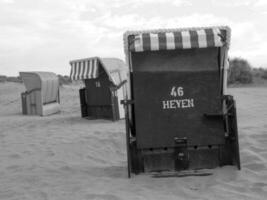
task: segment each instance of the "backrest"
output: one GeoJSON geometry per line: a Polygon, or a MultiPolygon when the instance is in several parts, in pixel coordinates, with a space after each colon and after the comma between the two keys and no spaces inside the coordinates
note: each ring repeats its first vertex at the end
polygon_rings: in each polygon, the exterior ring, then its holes
{"type": "Polygon", "coordinates": [[[56,74],[52,73],[38,73],[40,78],[41,78],[42,86],[41,90],[42,92],[42,96],[43,104],[46,104],[57,101],[58,96],[59,84],[59,80],[56,74]]]}
{"type": "Polygon", "coordinates": [[[98,68],[99,74],[96,78],[92,79],[86,79],[84,80],[86,91],[86,101],[87,105],[92,106],[107,105],[111,105],[111,93],[110,88],[113,84],[112,83],[109,79],[109,77],[106,72],[100,64],[98,68]]]}
{"type": "Polygon", "coordinates": [[[224,78],[224,62],[227,48],[226,37],[226,28],[202,28],[198,29],[191,29],[159,31],[129,32],[124,35],[125,39],[126,51],[127,58],[130,70],[130,87],[131,97],[134,101],[131,115],[137,140],[137,146],[139,149],[172,147],[175,145],[174,138],[182,138],[186,137],[189,145],[198,146],[224,143],[224,126],[222,120],[209,120],[204,117],[205,114],[217,113],[221,113],[223,108],[222,101],[224,78]]]}

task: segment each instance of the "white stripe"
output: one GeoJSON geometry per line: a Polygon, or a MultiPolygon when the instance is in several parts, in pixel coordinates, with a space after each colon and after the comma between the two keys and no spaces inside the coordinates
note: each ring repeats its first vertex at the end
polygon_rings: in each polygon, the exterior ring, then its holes
{"type": "Polygon", "coordinates": [[[77,80],[78,70],[78,66],[77,62],[74,63],[75,71],[75,75],[74,79],[77,80]]]}
{"type": "Polygon", "coordinates": [[[89,60],[89,66],[88,77],[89,79],[93,77],[91,75],[92,71],[92,60],[89,60]]]}
{"type": "Polygon", "coordinates": [[[181,32],[182,36],[182,39],[183,49],[187,49],[191,48],[190,34],[189,31],[183,31],[181,32]]]}
{"type": "Polygon", "coordinates": [[[96,59],[92,60],[92,65],[91,78],[94,78],[95,68],[95,60],[96,59]]]}
{"type": "Polygon", "coordinates": [[[97,60],[95,58],[94,63],[94,67],[93,78],[97,78],[97,74],[96,76],[97,70],[97,60]]]}
{"type": "Polygon", "coordinates": [[[198,40],[199,49],[200,48],[206,48],[207,46],[207,41],[206,32],[203,30],[197,30],[198,40]]]}
{"type": "Polygon", "coordinates": [[[83,70],[84,68],[83,61],[80,61],[80,67],[81,65],[80,70],[79,79],[83,79],[83,70]]]}
{"type": "Polygon", "coordinates": [[[214,34],[214,39],[215,47],[219,47],[223,45],[221,39],[221,37],[217,34],[220,34],[221,33],[219,29],[218,28],[214,28],[212,29],[214,34]]]}
{"type": "Polygon", "coordinates": [[[83,59],[82,63],[83,61],[83,70],[84,70],[82,74],[82,79],[83,79],[87,78],[85,77],[86,69],[86,63],[83,59]]]}
{"type": "Polygon", "coordinates": [[[95,78],[97,78],[99,74],[98,75],[99,71],[99,66],[97,61],[96,63],[96,67],[95,78]]]}
{"type": "Polygon", "coordinates": [[[92,62],[92,78],[95,78],[94,74],[95,74],[96,63],[96,59],[95,58],[92,62]]]}
{"type": "Polygon", "coordinates": [[[70,77],[73,81],[73,76],[74,72],[73,63],[70,63],[71,67],[71,72],[70,77]]]}
{"type": "Polygon", "coordinates": [[[172,32],[168,33],[166,33],[166,42],[167,44],[166,45],[168,50],[176,49],[175,48],[175,44],[174,33],[172,32]]]}
{"type": "Polygon", "coordinates": [[[135,51],[138,52],[142,52],[143,50],[143,45],[142,34],[135,36],[134,45],[135,47],[135,51]]]}
{"type": "Polygon", "coordinates": [[[74,67],[74,63],[71,63],[72,71],[71,79],[74,80],[74,75],[75,71],[74,67]]]}
{"type": "Polygon", "coordinates": [[[79,80],[79,73],[80,65],[79,60],[76,64],[77,66],[77,70],[76,79],[79,80]]]}
{"type": "Polygon", "coordinates": [[[87,72],[86,74],[87,70],[87,61],[86,60],[82,62],[84,62],[84,70],[83,77],[81,78],[86,79],[86,76],[87,72]]]}
{"type": "Polygon", "coordinates": [[[84,79],[87,79],[88,77],[89,66],[88,68],[89,61],[87,59],[85,62],[85,68],[84,79]]]}
{"type": "Polygon", "coordinates": [[[92,60],[91,65],[92,63],[91,68],[91,75],[90,73],[91,78],[94,78],[95,62],[95,60],[92,60]]]}
{"type": "Polygon", "coordinates": [[[151,51],[155,51],[159,50],[159,41],[158,34],[156,34],[150,33],[150,41],[151,51]]]}

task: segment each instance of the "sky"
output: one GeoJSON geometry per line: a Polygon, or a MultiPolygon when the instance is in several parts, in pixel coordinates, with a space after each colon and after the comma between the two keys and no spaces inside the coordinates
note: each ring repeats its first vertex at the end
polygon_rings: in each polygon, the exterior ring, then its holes
{"type": "Polygon", "coordinates": [[[11,76],[17,76],[20,71],[50,71],[64,75],[69,75],[70,71],[69,61],[74,59],[92,57],[92,56],[125,58],[123,47],[123,33],[128,30],[138,30],[164,28],[177,28],[186,27],[227,25],[231,27],[232,33],[230,49],[229,53],[230,57],[241,57],[247,59],[253,67],[267,67],[267,0],[145,0],[0,0],[0,74],[11,76]]]}

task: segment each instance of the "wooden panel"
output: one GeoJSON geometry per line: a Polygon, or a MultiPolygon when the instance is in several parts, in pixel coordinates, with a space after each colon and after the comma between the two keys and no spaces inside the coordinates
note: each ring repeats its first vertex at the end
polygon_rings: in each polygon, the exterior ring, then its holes
{"type": "Polygon", "coordinates": [[[85,94],[86,96],[85,91],[86,91],[85,88],[83,88],[79,90],[80,101],[81,113],[81,117],[85,117],[88,116],[87,109],[86,101],[85,94]]]}
{"type": "Polygon", "coordinates": [[[153,52],[133,53],[132,58],[133,71],[131,76],[132,88],[132,94],[134,101],[134,115],[135,129],[137,140],[137,146],[139,149],[146,148],[155,148],[174,147],[174,137],[186,137],[188,141],[188,145],[199,145],[220,144],[224,144],[224,129],[222,119],[216,119],[212,120],[204,117],[204,114],[211,113],[220,113],[222,110],[220,75],[218,59],[218,48],[208,48],[206,49],[197,49],[153,52]]]}
{"type": "MultiPolygon", "coordinates": [[[[143,155],[144,168],[145,172],[162,171],[171,171],[178,170],[176,171],[185,170],[191,170],[209,168],[214,168],[220,166],[220,155],[219,148],[217,147],[210,148],[206,147],[196,149],[192,148],[187,150],[188,158],[188,164],[184,165],[183,161],[178,160],[179,158],[177,152],[163,151],[159,153],[153,153],[149,154],[145,153],[143,155]]],[[[187,162],[186,159],[185,162],[187,162]]]]}
{"type": "Polygon", "coordinates": [[[31,108],[30,104],[31,104],[30,94],[28,93],[26,93],[26,107],[27,115],[31,115],[31,108]]]}
{"type": "Polygon", "coordinates": [[[172,153],[160,153],[158,154],[152,154],[144,155],[144,171],[147,172],[165,171],[165,170],[169,171],[173,171],[175,169],[174,166],[174,154],[172,153]]]}
{"type": "Polygon", "coordinates": [[[109,81],[108,77],[105,73],[101,73],[101,74],[98,78],[94,79],[86,79],[85,82],[86,87],[87,103],[89,105],[111,105],[111,94],[110,89],[109,89],[112,83],[109,81]]]}
{"type": "Polygon", "coordinates": [[[27,114],[27,104],[26,100],[27,102],[26,97],[26,93],[21,93],[21,100],[22,110],[22,114],[25,115],[27,114]]]}
{"type": "Polygon", "coordinates": [[[100,118],[113,119],[113,115],[112,108],[111,106],[91,106],[87,105],[87,107],[88,117],[93,118],[100,118]]]}
{"type": "Polygon", "coordinates": [[[164,71],[168,72],[177,71],[214,71],[214,70],[218,71],[219,68],[218,61],[219,48],[205,48],[203,49],[190,49],[167,51],[152,51],[137,53],[138,52],[132,53],[132,63],[133,71],[146,71],[157,72],[164,71]]]}
{"type": "Polygon", "coordinates": [[[188,145],[197,145],[220,144],[224,142],[224,129],[222,120],[211,120],[204,117],[204,113],[217,113],[221,111],[221,102],[219,88],[218,74],[214,72],[191,73],[187,72],[174,73],[162,72],[155,73],[145,72],[140,73],[136,72],[133,77],[136,85],[134,85],[135,103],[134,112],[135,110],[135,119],[137,142],[138,148],[148,148],[167,147],[174,146],[174,137],[187,137],[188,141],[188,145]],[[183,92],[183,96],[171,96],[173,86],[177,88],[181,87],[183,92]]]}
{"type": "Polygon", "coordinates": [[[112,104],[111,107],[112,105],[113,120],[118,120],[120,119],[119,112],[119,105],[117,93],[116,91],[112,91],[112,95],[111,100],[112,104]]]}
{"type": "Polygon", "coordinates": [[[37,114],[36,103],[36,97],[34,92],[32,92],[29,94],[30,98],[30,114],[33,115],[37,114]]]}
{"type": "Polygon", "coordinates": [[[189,169],[199,169],[210,168],[214,168],[220,166],[220,162],[219,159],[220,157],[219,152],[219,148],[210,148],[212,149],[207,148],[205,149],[198,149],[194,150],[194,149],[189,150],[189,169]]]}
{"type": "Polygon", "coordinates": [[[36,106],[35,104],[36,109],[36,113],[39,115],[43,115],[45,114],[44,109],[44,105],[42,99],[42,94],[40,90],[37,90],[33,92],[35,96],[35,102],[36,106]]]}

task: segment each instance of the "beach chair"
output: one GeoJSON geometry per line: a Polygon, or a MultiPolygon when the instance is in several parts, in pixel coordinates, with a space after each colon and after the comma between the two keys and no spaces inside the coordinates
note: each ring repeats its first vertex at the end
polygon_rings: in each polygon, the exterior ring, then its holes
{"type": "Polygon", "coordinates": [[[193,28],[139,31],[132,31],[124,33],[124,44],[127,63],[129,67],[130,74],[128,83],[129,91],[127,99],[121,102],[125,105],[126,121],[126,137],[128,165],[128,175],[149,172],[191,170],[213,168],[225,165],[236,165],[240,169],[239,149],[236,110],[234,98],[226,93],[227,83],[228,53],[230,41],[230,29],[226,27],[208,27],[206,28],[193,28]]]}
{"type": "Polygon", "coordinates": [[[57,75],[51,72],[20,72],[20,76],[25,84],[26,90],[25,92],[21,93],[22,105],[22,113],[25,115],[39,115],[44,116],[56,113],[60,111],[60,107],[59,102],[60,104],[59,89],[59,81],[57,75]]]}
{"type": "Polygon", "coordinates": [[[84,87],[79,90],[81,111],[81,117],[88,119],[110,119],[114,121],[124,118],[124,111],[123,106],[119,103],[124,98],[126,91],[125,85],[127,78],[127,69],[125,64],[122,60],[115,58],[109,58],[91,57],[89,58],[79,59],[70,61],[71,69],[70,76],[72,80],[83,80],[84,87]]]}

